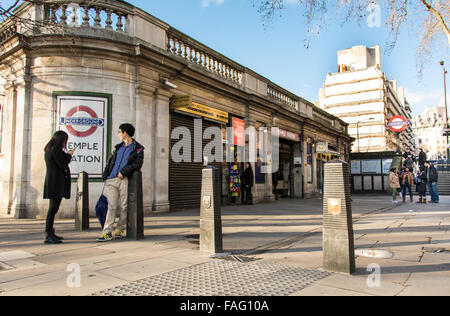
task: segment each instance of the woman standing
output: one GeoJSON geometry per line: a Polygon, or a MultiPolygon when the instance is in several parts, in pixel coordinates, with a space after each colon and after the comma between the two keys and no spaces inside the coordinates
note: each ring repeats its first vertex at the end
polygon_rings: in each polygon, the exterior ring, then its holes
{"type": "Polygon", "coordinates": [[[398,174],[397,173],[397,169],[395,168],[391,168],[389,176],[390,183],[390,187],[391,187],[393,191],[392,196],[393,199],[392,200],[393,203],[397,203],[397,195],[398,189],[400,189],[401,188],[398,174]]]}
{"type": "Polygon", "coordinates": [[[245,170],[243,176],[243,183],[245,190],[246,197],[245,201],[245,205],[246,204],[252,205],[252,195],[253,177],[254,179],[253,171],[251,165],[247,161],[245,170]]]}
{"type": "Polygon", "coordinates": [[[420,167],[420,170],[417,176],[417,181],[419,196],[419,201],[416,203],[427,203],[426,201],[427,181],[427,176],[425,167],[420,167]]]}
{"type": "Polygon", "coordinates": [[[68,136],[64,131],[57,131],[44,149],[45,153],[46,175],[44,186],[44,194],[43,198],[50,200],[48,213],[47,214],[45,231],[46,235],[45,243],[50,244],[57,244],[62,243],[63,238],[56,235],[53,227],[55,217],[58,211],[63,198],[70,199],[71,181],[71,175],[69,167],[74,150],[70,150],[67,154],[64,150],[67,144],[68,136]]]}

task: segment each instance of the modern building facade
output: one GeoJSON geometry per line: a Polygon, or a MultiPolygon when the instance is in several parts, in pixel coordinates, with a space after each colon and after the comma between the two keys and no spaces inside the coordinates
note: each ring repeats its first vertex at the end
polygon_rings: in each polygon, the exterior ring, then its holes
{"type": "MultiPolygon", "coordinates": [[[[0,166],[0,213],[20,218],[40,218],[46,215],[48,201],[42,199],[45,169],[43,148],[57,129],[69,132],[69,149],[77,147],[71,167],[74,182],[79,172],[87,171],[90,178],[90,204],[92,213],[103,187],[100,175],[107,159],[118,140],[117,133],[120,124],[127,122],[136,125],[136,139],[146,148],[143,170],[144,212],[169,211],[185,208],[199,208],[200,202],[202,155],[212,140],[219,138],[219,147],[248,156],[249,138],[243,128],[263,129],[270,135],[278,130],[279,150],[278,188],[281,195],[293,198],[305,198],[320,194],[323,163],[334,157],[348,161],[352,139],[348,134],[348,124],[251,70],[224,56],[149,14],[123,1],[100,0],[89,6],[83,1],[57,1],[25,2],[15,14],[29,19],[27,26],[10,19],[0,25],[0,100],[2,116],[0,166]],[[181,135],[187,135],[188,146],[180,150],[181,135]],[[209,134],[211,130],[225,131],[218,136],[209,134]],[[227,133],[229,127],[234,127],[234,136],[227,133]],[[68,5],[79,4],[75,11],[68,5]],[[180,154],[188,159],[176,160],[180,154]]],[[[270,138],[267,145],[258,137],[257,144],[263,154],[252,164],[255,178],[253,190],[254,202],[273,201],[272,173],[263,173],[261,168],[273,165],[270,138]]],[[[220,184],[223,203],[240,203],[242,196],[239,179],[244,159],[232,154],[232,161],[212,162],[220,171],[220,184]]],[[[60,216],[70,218],[74,216],[76,185],[73,181],[72,199],[63,201],[60,216]]]]}
{"type": "Polygon", "coordinates": [[[446,127],[445,118],[445,107],[434,107],[425,111],[425,112],[414,117],[412,121],[412,126],[416,139],[415,138],[417,148],[422,148],[427,154],[427,158],[431,160],[436,160],[446,158],[447,154],[447,138],[443,135],[443,131],[446,127]]]}
{"type": "Polygon", "coordinates": [[[382,70],[381,51],[378,46],[368,48],[364,46],[357,46],[347,49],[338,51],[338,72],[328,74],[324,86],[320,91],[320,106],[328,112],[340,118],[349,124],[349,134],[356,139],[352,146],[352,152],[364,152],[403,151],[414,148],[414,138],[411,126],[401,133],[392,132],[387,126],[387,122],[392,118],[399,115],[405,117],[410,123],[412,118],[411,108],[405,97],[404,88],[398,87],[396,80],[388,80],[382,70]]]}

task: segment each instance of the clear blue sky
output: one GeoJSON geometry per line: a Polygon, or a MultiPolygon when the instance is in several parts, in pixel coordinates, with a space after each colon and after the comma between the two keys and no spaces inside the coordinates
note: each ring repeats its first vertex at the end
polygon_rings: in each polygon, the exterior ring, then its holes
{"type": "MultiPolygon", "coordinates": [[[[439,61],[444,60],[450,71],[449,49],[439,50],[425,70],[421,81],[417,78],[416,61],[417,37],[407,25],[401,33],[396,46],[390,55],[386,54],[386,42],[388,38],[388,32],[384,24],[386,16],[382,14],[382,27],[368,27],[365,22],[360,26],[352,22],[341,27],[340,22],[330,23],[325,31],[310,41],[310,46],[307,50],[303,44],[306,37],[305,21],[302,16],[301,8],[296,4],[288,4],[282,16],[277,18],[269,28],[264,29],[261,19],[251,0],[129,0],[128,2],[140,8],[215,50],[258,73],[294,93],[310,101],[318,101],[318,91],[323,86],[327,73],[337,71],[337,51],[343,49],[359,45],[373,46],[378,44],[382,50],[382,64],[383,70],[389,79],[396,79],[399,85],[406,88],[406,96],[413,108],[414,115],[421,112],[427,107],[443,105],[443,75],[439,61]]],[[[13,0],[0,0],[4,6],[13,0]]],[[[450,76],[446,77],[450,86],[450,76]]]]}

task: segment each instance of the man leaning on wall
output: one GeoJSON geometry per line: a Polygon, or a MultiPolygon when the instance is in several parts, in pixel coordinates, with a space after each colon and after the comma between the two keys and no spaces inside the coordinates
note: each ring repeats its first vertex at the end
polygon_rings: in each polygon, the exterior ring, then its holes
{"type": "Polygon", "coordinates": [[[132,175],[135,171],[139,171],[142,167],[144,159],[144,147],[133,139],[135,132],[135,128],[130,124],[126,123],[119,126],[118,136],[121,142],[115,146],[113,154],[109,159],[103,174],[103,178],[105,182],[104,194],[108,202],[108,209],[104,229],[101,237],[96,240],[99,242],[105,242],[113,239],[112,233],[114,230],[114,226],[117,210],[121,210],[114,236],[115,239],[121,239],[125,237],[125,232],[127,220],[128,202],[128,177],[132,175]]]}

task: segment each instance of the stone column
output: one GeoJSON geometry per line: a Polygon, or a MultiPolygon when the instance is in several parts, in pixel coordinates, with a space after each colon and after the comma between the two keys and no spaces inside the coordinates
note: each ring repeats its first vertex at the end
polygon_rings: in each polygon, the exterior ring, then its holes
{"type": "Polygon", "coordinates": [[[316,143],[314,143],[314,145],[312,147],[312,180],[312,193],[314,197],[318,192],[317,186],[318,182],[317,175],[317,166],[316,147],[316,143]]]}
{"type": "Polygon", "coordinates": [[[142,168],[143,186],[143,199],[144,213],[149,214],[153,209],[153,200],[154,184],[153,179],[154,175],[153,158],[152,156],[154,152],[154,140],[153,135],[154,131],[153,120],[154,110],[154,102],[153,97],[155,90],[151,88],[138,85],[136,88],[136,139],[145,147],[144,154],[144,163],[142,168]]]}
{"type": "MultiPolygon", "coordinates": [[[[294,197],[297,198],[301,198],[302,196],[302,189],[303,185],[302,178],[302,167],[294,165],[293,171],[294,173],[294,197]]],[[[301,143],[295,143],[294,146],[294,158],[297,157],[301,157],[301,143]]]]}
{"type": "Polygon", "coordinates": [[[303,137],[302,140],[301,144],[302,150],[302,169],[303,183],[303,187],[304,197],[306,198],[308,186],[308,176],[307,171],[308,173],[307,162],[307,145],[308,145],[306,137],[303,137]]]}
{"type": "Polygon", "coordinates": [[[272,167],[274,159],[273,154],[274,156],[274,152],[272,146],[272,132],[271,127],[269,128],[268,126],[267,131],[267,144],[266,142],[267,147],[265,151],[266,157],[265,168],[267,173],[265,175],[265,183],[264,200],[268,202],[275,201],[275,195],[273,194],[272,175],[272,167]]]}
{"type": "Polygon", "coordinates": [[[328,271],[351,274],[356,272],[355,262],[354,241],[351,204],[349,180],[349,166],[346,162],[339,160],[333,160],[325,165],[325,176],[323,206],[323,216],[324,220],[323,227],[323,251],[324,269],[328,271]]]}
{"type": "Polygon", "coordinates": [[[166,212],[170,211],[169,194],[169,170],[170,148],[170,124],[169,101],[171,95],[168,91],[157,89],[154,96],[153,127],[153,131],[152,135],[153,141],[153,149],[154,151],[152,155],[153,169],[153,184],[154,188],[153,195],[153,211],[162,212],[166,212]]]}
{"type": "Polygon", "coordinates": [[[32,114],[32,107],[30,101],[30,91],[31,79],[24,75],[23,80],[14,88],[12,126],[11,156],[10,173],[11,172],[9,190],[10,194],[9,205],[9,213],[18,219],[27,218],[27,193],[29,185],[30,161],[30,125],[32,114]]]}

